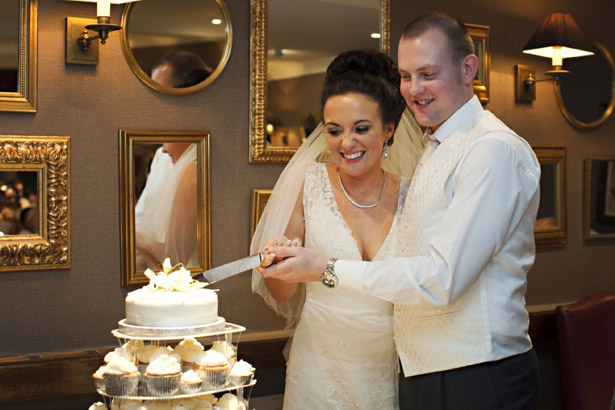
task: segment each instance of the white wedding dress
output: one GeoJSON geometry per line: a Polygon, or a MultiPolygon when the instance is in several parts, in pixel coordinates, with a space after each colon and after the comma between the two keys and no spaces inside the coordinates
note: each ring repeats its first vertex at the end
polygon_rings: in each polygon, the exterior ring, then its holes
{"type": "MultiPolygon", "coordinates": [[[[307,283],[305,302],[300,320],[295,332],[287,365],[286,388],[284,399],[284,409],[317,410],[351,409],[384,410],[398,409],[397,385],[398,381],[398,361],[393,338],[393,304],[366,294],[340,288],[328,289],[319,282],[307,283]]],[[[362,259],[358,246],[337,206],[325,165],[316,163],[309,166],[305,178],[304,192],[305,246],[323,255],[348,260],[362,259]]],[[[398,220],[407,192],[409,181],[402,178],[399,194],[398,207],[389,233],[374,259],[388,259],[396,256],[395,251],[398,220]]]]}

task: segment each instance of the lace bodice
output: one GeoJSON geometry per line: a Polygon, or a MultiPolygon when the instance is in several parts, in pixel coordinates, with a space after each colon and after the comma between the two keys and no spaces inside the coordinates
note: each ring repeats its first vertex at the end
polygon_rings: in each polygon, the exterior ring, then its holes
{"type": "MultiPolygon", "coordinates": [[[[307,283],[306,299],[299,324],[296,330],[288,364],[285,409],[384,409],[389,410],[397,408],[397,358],[394,347],[392,323],[393,308],[390,303],[363,293],[341,288],[329,289],[318,282],[307,283]]],[[[321,254],[342,259],[361,259],[358,245],[338,208],[324,164],[313,164],[307,169],[304,187],[305,245],[321,254]]],[[[402,180],[399,193],[398,207],[389,233],[374,259],[386,259],[396,256],[396,244],[397,220],[403,205],[409,184],[407,180],[402,180]]]]}

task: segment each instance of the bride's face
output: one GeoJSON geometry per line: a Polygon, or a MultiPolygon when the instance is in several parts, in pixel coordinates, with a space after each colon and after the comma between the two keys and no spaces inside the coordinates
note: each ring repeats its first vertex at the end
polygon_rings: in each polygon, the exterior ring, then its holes
{"type": "Polygon", "coordinates": [[[390,138],[394,129],[393,123],[389,124],[382,124],[380,109],[378,103],[369,97],[357,92],[329,97],[324,106],[323,113],[326,135],[326,140],[329,151],[334,162],[343,173],[354,177],[360,177],[371,172],[380,172],[381,156],[384,142],[390,138]]]}

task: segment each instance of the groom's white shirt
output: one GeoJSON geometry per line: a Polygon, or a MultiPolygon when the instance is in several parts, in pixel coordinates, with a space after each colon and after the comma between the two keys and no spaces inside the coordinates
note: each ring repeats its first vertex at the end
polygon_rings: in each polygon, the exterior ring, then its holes
{"type": "Polygon", "coordinates": [[[534,262],[535,252],[533,231],[539,200],[540,166],[530,146],[489,112],[484,110],[477,98],[473,97],[438,128],[434,135],[441,143],[413,178],[403,215],[398,255],[410,256],[377,262],[338,261],[335,267],[340,286],[365,292],[395,303],[395,332],[396,344],[406,376],[450,369],[505,358],[528,350],[532,347],[528,334],[529,319],[525,307],[526,275],[534,262]]]}

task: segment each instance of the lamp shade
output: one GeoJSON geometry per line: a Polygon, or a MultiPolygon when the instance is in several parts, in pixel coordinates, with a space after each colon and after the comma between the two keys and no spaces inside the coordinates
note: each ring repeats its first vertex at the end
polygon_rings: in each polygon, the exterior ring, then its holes
{"type": "Polygon", "coordinates": [[[589,43],[578,27],[570,14],[566,13],[554,13],[547,16],[543,21],[535,33],[523,48],[524,53],[555,59],[552,65],[561,65],[561,59],[566,58],[578,57],[592,55],[591,49],[589,43]],[[556,64],[555,57],[560,61],[556,64]]]}

